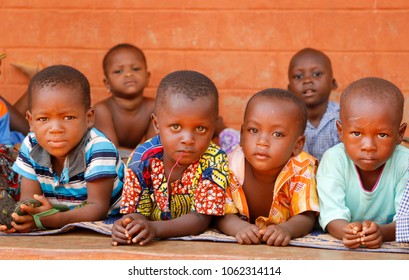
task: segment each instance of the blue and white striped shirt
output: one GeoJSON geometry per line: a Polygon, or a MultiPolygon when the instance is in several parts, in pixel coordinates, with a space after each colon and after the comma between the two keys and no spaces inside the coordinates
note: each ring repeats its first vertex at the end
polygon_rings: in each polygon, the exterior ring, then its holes
{"type": "Polygon", "coordinates": [[[106,177],[115,177],[108,215],[115,215],[119,213],[120,200],[123,186],[124,172],[124,164],[119,157],[117,150],[113,144],[105,137],[103,133],[93,127],[84,137],[78,146],[72,150],[65,160],[63,170],[60,176],[56,174],[52,167],[50,154],[39,145],[34,133],[29,133],[22,143],[19,155],[13,166],[13,170],[23,176],[29,179],[38,181],[44,194],[53,205],[66,205],[71,209],[79,207],[85,203],[87,199],[87,182],[106,177]]]}
{"type": "Polygon", "coordinates": [[[306,141],[304,146],[304,150],[315,157],[320,161],[325,151],[340,142],[336,125],[336,121],[339,120],[339,104],[334,102],[329,102],[326,111],[323,116],[320,122],[318,127],[316,129],[308,120],[305,132],[306,141]]]}

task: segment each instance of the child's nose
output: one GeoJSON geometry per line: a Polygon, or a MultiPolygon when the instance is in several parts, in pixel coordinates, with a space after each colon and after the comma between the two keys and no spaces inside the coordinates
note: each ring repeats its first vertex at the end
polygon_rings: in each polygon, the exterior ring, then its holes
{"type": "Polygon", "coordinates": [[[365,151],[371,151],[376,149],[376,145],[374,139],[373,139],[370,137],[364,137],[362,140],[362,150],[365,151]]]}
{"type": "Polygon", "coordinates": [[[194,139],[193,134],[189,132],[184,132],[186,133],[183,133],[182,139],[182,143],[188,145],[190,145],[194,143],[194,139]]]}

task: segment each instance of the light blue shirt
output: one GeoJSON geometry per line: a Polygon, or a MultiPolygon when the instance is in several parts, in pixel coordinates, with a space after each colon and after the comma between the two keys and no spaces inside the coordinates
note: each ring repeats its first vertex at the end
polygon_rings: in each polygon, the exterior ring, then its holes
{"type": "Polygon", "coordinates": [[[390,159],[387,160],[380,176],[372,191],[368,191],[363,188],[358,172],[354,163],[346,154],[344,144],[340,143],[326,151],[318,168],[317,177],[317,186],[320,205],[319,223],[324,230],[330,221],[337,219],[347,220],[348,222],[370,220],[380,224],[387,224],[393,221],[403,194],[409,175],[407,166],[409,161],[409,150],[401,145],[397,145],[390,159]]]}

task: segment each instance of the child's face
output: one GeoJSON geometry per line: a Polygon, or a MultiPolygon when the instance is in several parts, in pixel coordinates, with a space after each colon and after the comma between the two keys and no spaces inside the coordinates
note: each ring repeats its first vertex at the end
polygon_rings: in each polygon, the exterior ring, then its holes
{"type": "Polygon", "coordinates": [[[156,132],[160,134],[162,144],[164,151],[164,161],[173,165],[181,155],[179,162],[182,165],[188,165],[200,158],[202,154],[206,151],[211,141],[217,120],[215,101],[207,97],[199,97],[193,101],[181,96],[175,96],[170,98],[169,97],[164,100],[163,104],[153,117],[153,122],[156,132]]]}
{"type": "Polygon", "coordinates": [[[67,87],[59,86],[54,87],[46,87],[36,90],[33,94],[31,110],[27,111],[27,118],[29,122],[31,131],[34,132],[39,144],[52,156],[63,161],[71,150],[79,144],[86,132],[88,128],[92,127],[93,123],[93,109],[86,110],[84,106],[80,103],[81,95],[77,90],[67,87]]]}
{"type": "Polygon", "coordinates": [[[382,167],[385,162],[390,158],[396,146],[402,139],[406,128],[406,124],[400,125],[400,120],[397,113],[392,108],[378,102],[370,102],[356,101],[346,105],[341,117],[341,122],[337,122],[337,126],[341,142],[344,143],[347,154],[359,169],[365,171],[374,171],[382,167]]]}
{"type": "Polygon", "coordinates": [[[110,91],[114,96],[124,97],[132,95],[137,95],[141,94],[146,86],[148,85],[150,74],[147,70],[145,63],[141,54],[134,50],[125,48],[117,50],[111,54],[107,64],[107,70],[106,68],[107,75],[104,80],[105,85],[108,91],[110,91]]]}
{"type": "Polygon", "coordinates": [[[332,74],[332,70],[330,65],[326,58],[317,53],[304,53],[295,58],[289,70],[289,84],[288,88],[300,98],[304,101],[307,107],[314,107],[322,104],[328,101],[331,91],[337,88],[337,84],[332,74]]]}
{"type": "Polygon", "coordinates": [[[253,100],[249,105],[245,119],[241,129],[241,145],[246,158],[254,170],[265,172],[279,172],[293,155],[298,155],[302,150],[304,144],[305,138],[300,131],[300,126],[298,107],[288,101],[272,100],[268,98],[259,97],[253,100]]]}

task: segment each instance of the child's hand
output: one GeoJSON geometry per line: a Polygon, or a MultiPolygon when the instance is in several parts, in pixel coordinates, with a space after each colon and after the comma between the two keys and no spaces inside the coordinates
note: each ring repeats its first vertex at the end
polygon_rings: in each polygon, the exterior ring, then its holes
{"type": "Polygon", "coordinates": [[[125,228],[125,233],[128,238],[132,238],[131,241],[135,244],[144,245],[148,243],[155,237],[156,233],[154,227],[152,227],[152,222],[144,219],[133,219],[125,228]]]}
{"type": "Polygon", "coordinates": [[[249,225],[241,229],[236,233],[235,237],[238,243],[243,245],[260,244],[261,242],[262,235],[260,233],[260,229],[257,225],[250,224],[249,225]]]}
{"type": "Polygon", "coordinates": [[[14,233],[16,231],[13,227],[9,229],[8,228],[6,225],[2,225],[1,223],[0,228],[0,232],[7,233],[14,233]]]}
{"type": "Polygon", "coordinates": [[[42,205],[38,207],[35,207],[23,204],[20,207],[21,212],[26,213],[26,215],[19,215],[16,213],[12,213],[13,220],[12,225],[15,230],[19,232],[29,232],[37,228],[32,215],[36,214],[41,213],[48,210],[53,208],[53,206],[44,195],[34,195],[33,198],[39,201],[42,205]]]}
{"type": "Polygon", "coordinates": [[[362,233],[363,235],[361,239],[361,243],[362,245],[368,247],[366,248],[374,249],[379,248],[382,244],[383,240],[382,235],[382,233],[378,224],[372,221],[366,220],[362,223],[362,233]]]}
{"type": "Polygon", "coordinates": [[[120,244],[131,244],[131,237],[128,236],[126,232],[126,227],[132,220],[132,218],[128,216],[124,216],[113,224],[112,231],[112,243],[110,243],[114,246],[118,246],[120,244]]]}
{"type": "Polygon", "coordinates": [[[266,228],[259,231],[263,235],[262,239],[267,245],[272,246],[287,246],[288,244],[291,240],[291,233],[286,230],[278,225],[271,225],[266,228]]]}
{"type": "Polygon", "coordinates": [[[354,222],[348,224],[342,229],[344,234],[343,233],[343,238],[342,238],[344,246],[348,248],[356,248],[360,247],[361,243],[362,236],[364,235],[362,231],[362,224],[358,222],[354,222]]]}

